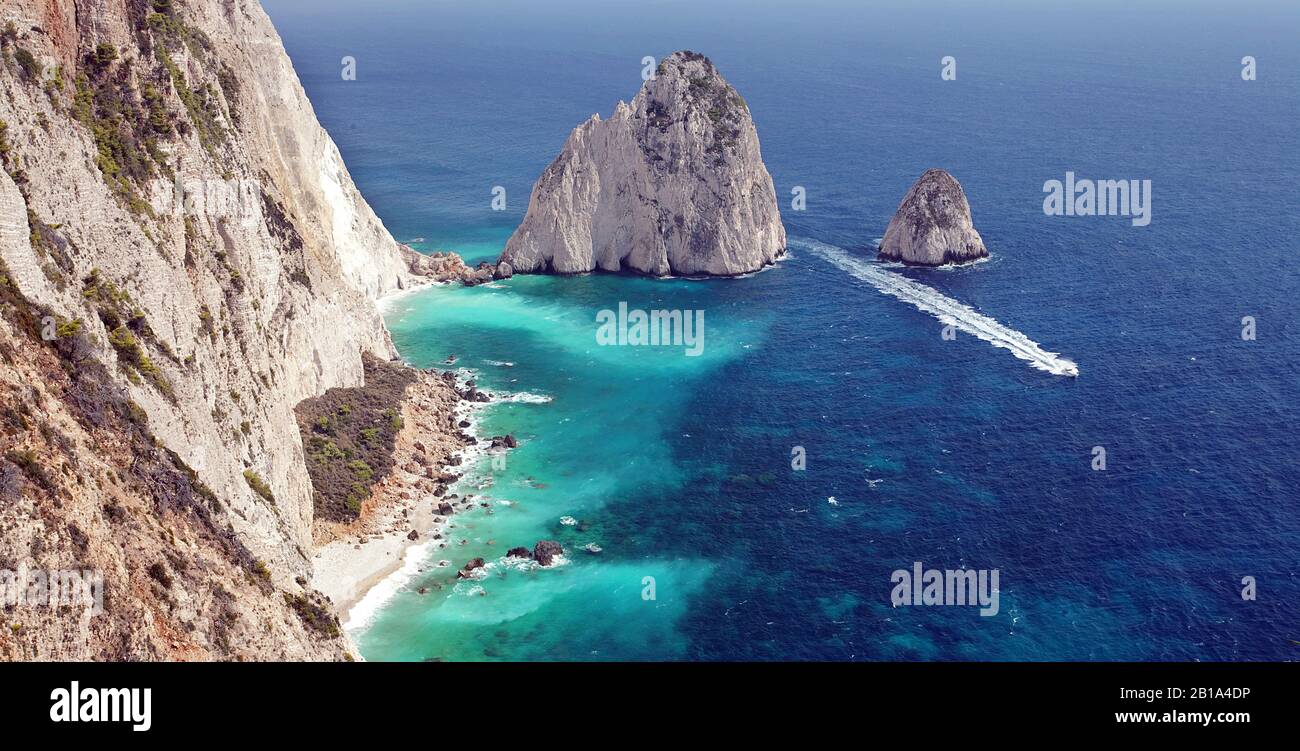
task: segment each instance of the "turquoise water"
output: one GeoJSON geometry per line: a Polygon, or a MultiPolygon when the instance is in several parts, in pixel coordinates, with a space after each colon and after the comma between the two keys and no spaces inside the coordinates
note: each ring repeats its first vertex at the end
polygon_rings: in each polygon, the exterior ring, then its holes
{"type": "Polygon", "coordinates": [[[483,413],[479,435],[515,434],[521,445],[507,455],[504,467],[485,457],[457,488],[491,504],[456,517],[449,550],[437,552],[458,565],[478,555],[490,562],[491,574],[483,581],[457,582],[454,568],[436,569],[416,578],[358,641],[368,659],[479,659],[485,657],[577,659],[642,657],[650,650],[665,657],[684,657],[688,643],[674,630],[690,596],[706,583],[715,563],[690,556],[666,555],[636,530],[605,509],[621,499],[652,497],[690,499],[690,478],[676,463],[670,438],[680,438],[677,417],[688,406],[694,388],[762,342],[762,315],[739,316],[715,323],[705,319],[707,345],[699,356],[687,356],[683,347],[598,347],[594,312],[623,300],[634,308],[696,309],[709,287],[688,282],[590,276],[571,279],[524,277],[475,289],[439,288],[400,300],[388,317],[396,344],[409,361],[425,368],[456,354],[456,367],[473,369],[480,387],[550,399],[494,403],[483,413]],[[547,569],[510,566],[503,557],[510,546],[528,546],[544,538],[563,543],[568,563],[547,569]],[[593,542],[604,550],[597,555],[582,549],[593,542]],[[566,515],[579,523],[568,527],[560,522],[566,515]],[[491,488],[474,490],[487,477],[491,488]]]}
{"type": "Polygon", "coordinates": [[[401,299],[386,316],[401,354],[417,366],[438,366],[452,353],[490,389],[550,398],[496,403],[483,412],[480,435],[514,433],[521,441],[502,471],[481,465],[484,507],[457,517],[452,541],[355,636],[367,659],[822,659],[1294,660],[1300,620],[1300,432],[1297,192],[1300,181],[1300,8],[1286,3],[1038,3],[656,3],[385,3],[358,14],[352,2],[266,2],[318,113],[366,197],[398,239],[492,259],[523,215],[530,187],[577,123],[635,94],[642,57],[688,47],[705,52],[748,100],[779,197],[805,186],[807,211],[782,210],[787,231],[868,260],[902,194],[927,167],[946,167],[963,183],[993,260],[957,270],[888,269],[969,306],[1079,364],[1077,380],[1049,375],[971,335],[944,340],[938,320],[821,256],[798,249],[778,267],[740,280],[694,282],[609,276],[514,279],[494,287],[436,289],[401,299]],[[1001,612],[986,619],[967,608],[891,608],[891,572],[913,564],[1001,570],[1001,612]],[[1152,179],[1152,225],[1137,229],[1121,218],[1044,217],[1041,186],[1069,171],[1097,179],[1152,179]],[[623,301],[633,308],[704,310],[705,351],[695,359],[674,348],[597,347],[596,314],[623,301]],[[547,571],[510,569],[497,562],[508,548],[551,538],[566,545],[569,563],[547,571]],[[482,582],[456,584],[453,571],[477,555],[495,563],[482,582]],[[358,81],[339,81],[340,56],[357,56],[358,81]],[[1240,81],[1242,55],[1260,59],[1259,81],[1240,81]],[[958,81],[939,80],[940,56],[958,57],[958,81]],[[489,209],[494,185],[508,189],[508,210],[489,209]],[[1258,340],[1241,340],[1244,315],[1259,321],[1258,340]],[[1107,471],[1090,469],[1096,445],[1108,449],[1107,471]],[[1257,578],[1257,600],[1241,599],[1243,576],[1257,578]],[[806,449],[807,470],[791,469],[792,448],[806,449]]]}

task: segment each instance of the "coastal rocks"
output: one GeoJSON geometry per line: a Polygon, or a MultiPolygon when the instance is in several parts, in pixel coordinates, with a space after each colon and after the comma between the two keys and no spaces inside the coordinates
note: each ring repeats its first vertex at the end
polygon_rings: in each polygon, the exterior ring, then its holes
{"type": "Polygon", "coordinates": [[[454,509],[450,503],[444,501],[438,503],[438,514],[442,516],[449,516],[454,513],[454,509]]]}
{"type": "Polygon", "coordinates": [[[757,134],[746,102],[702,54],[679,51],[664,59],[630,104],[620,102],[608,121],[595,115],[572,132],[561,152],[535,184],[526,216],[509,241],[497,264],[517,273],[567,273],[632,271],[652,275],[737,275],[761,269],[783,255],[787,244],[772,180],[762,161],[757,134]]]}
{"type": "Polygon", "coordinates": [[[464,579],[468,579],[479,578],[474,572],[484,568],[486,564],[484,559],[480,557],[476,557],[467,563],[457,574],[457,578],[464,579]]]}
{"type": "Polygon", "coordinates": [[[504,436],[494,436],[491,440],[491,444],[492,448],[506,448],[513,449],[518,447],[518,441],[512,434],[504,436]]]}
{"type": "Polygon", "coordinates": [[[551,565],[556,557],[562,556],[564,551],[562,546],[557,542],[549,540],[542,540],[535,544],[532,555],[533,559],[541,566],[547,566],[551,565]]]}
{"type": "Polygon", "coordinates": [[[506,555],[507,558],[513,558],[530,559],[532,556],[528,548],[521,546],[509,549],[506,555]]]}
{"type": "Polygon", "coordinates": [[[988,256],[983,240],[973,226],[970,207],[961,185],[947,172],[941,169],[932,169],[925,172],[908,191],[890,222],[880,245],[878,257],[883,260],[899,261],[911,265],[935,266],[973,261],[988,256]]]}
{"type": "Polygon", "coordinates": [[[462,398],[467,401],[474,403],[488,403],[491,399],[489,394],[478,389],[474,381],[468,381],[463,389],[459,391],[462,398]]]}
{"type": "MultiPolygon", "coordinates": [[[[446,251],[438,251],[425,255],[405,245],[401,245],[400,250],[411,274],[438,282],[460,282],[466,286],[473,286],[512,276],[513,272],[509,264],[500,264],[494,265],[484,262],[475,267],[468,266],[458,254],[446,251]]],[[[447,363],[455,362],[452,356],[447,363]]]]}

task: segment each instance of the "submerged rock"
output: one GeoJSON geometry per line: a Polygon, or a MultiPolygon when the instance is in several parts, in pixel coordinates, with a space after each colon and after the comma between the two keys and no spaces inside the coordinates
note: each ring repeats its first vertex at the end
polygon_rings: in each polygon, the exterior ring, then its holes
{"type": "Polygon", "coordinates": [[[534,185],[527,213],[499,259],[515,273],[579,273],[593,271],[632,271],[653,275],[735,275],[758,270],[782,256],[787,245],[772,180],[762,161],[757,134],[746,102],[702,54],[679,51],[664,59],[630,104],[620,102],[608,121],[596,115],[573,131],[559,155],[534,185]]]}
{"type": "Polygon", "coordinates": [[[969,204],[958,181],[943,169],[932,169],[925,172],[912,186],[900,204],[883,237],[878,256],[882,260],[901,261],[906,264],[932,266],[967,262],[988,256],[983,240],[973,226],[969,204]]]}

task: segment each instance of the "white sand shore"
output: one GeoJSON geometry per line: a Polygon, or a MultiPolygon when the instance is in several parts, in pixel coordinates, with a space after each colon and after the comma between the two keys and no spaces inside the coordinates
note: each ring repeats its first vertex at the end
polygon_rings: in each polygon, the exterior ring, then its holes
{"type": "Polygon", "coordinates": [[[394,450],[397,463],[389,475],[376,485],[357,522],[346,525],[319,524],[313,562],[315,570],[312,585],[331,599],[343,625],[355,627],[368,619],[383,603],[423,569],[428,559],[450,546],[448,528],[455,525],[454,518],[439,513],[440,504],[450,504],[455,514],[470,509],[472,496],[459,496],[456,480],[487,447],[484,443],[466,445],[453,426],[469,420],[465,433],[474,435],[475,413],[487,404],[461,400],[440,377],[427,373],[412,387],[403,409],[404,428],[398,436],[394,450]],[[428,459],[428,465],[417,465],[405,460],[418,452],[428,459]],[[411,529],[418,534],[410,540],[411,529]]]}
{"type": "Polygon", "coordinates": [[[375,304],[381,315],[385,315],[392,311],[398,302],[405,298],[438,286],[445,286],[451,282],[441,282],[425,277],[413,277],[413,285],[406,288],[391,291],[376,299],[375,304]]]}
{"type": "Polygon", "coordinates": [[[396,525],[407,526],[408,532],[391,531],[354,538],[339,538],[317,548],[313,561],[315,568],[313,586],[331,599],[342,622],[346,623],[350,612],[372,588],[401,568],[409,548],[432,540],[435,534],[446,535],[446,522],[436,523],[436,499],[424,499],[409,506],[391,506],[374,519],[376,528],[390,528],[396,525]],[[417,540],[408,539],[410,528],[420,534],[417,540]]]}

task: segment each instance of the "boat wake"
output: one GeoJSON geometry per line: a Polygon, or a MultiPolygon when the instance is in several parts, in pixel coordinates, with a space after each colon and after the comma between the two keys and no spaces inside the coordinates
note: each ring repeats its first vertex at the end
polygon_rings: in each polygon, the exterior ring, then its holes
{"type": "Polygon", "coordinates": [[[1021,332],[1014,330],[927,286],[882,268],[866,259],[856,257],[836,246],[805,238],[790,238],[790,244],[807,250],[853,276],[870,284],[880,291],[902,300],[934,316],[943,323],[996,346],[1010,351],[1014,356],[1027,362],[1033,367],[1056,375],[1078,377],[1078,364],[1055,353],[1047,352],[1021,332]]]}

